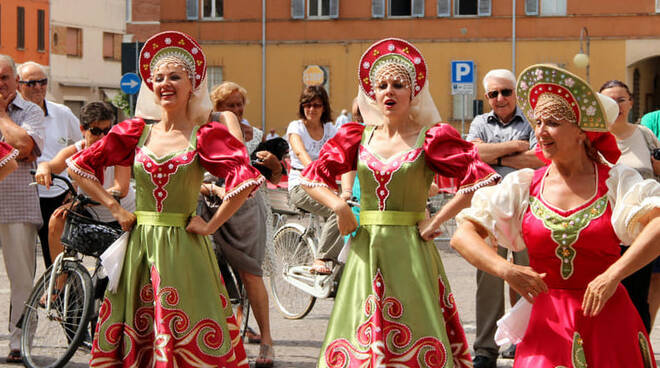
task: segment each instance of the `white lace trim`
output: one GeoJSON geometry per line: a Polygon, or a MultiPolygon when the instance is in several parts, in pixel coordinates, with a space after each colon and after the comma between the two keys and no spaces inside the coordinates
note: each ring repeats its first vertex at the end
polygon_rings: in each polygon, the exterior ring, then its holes
{"type": "Polygon", "coordinates": [[[475,191],[483,187],[493,183],[502,177],[498,174],[494,174],[489,178],[483,181],[479,182],[472,186],[465,188],[463,188],[457,191],[457,194],[463,194],[475,191]]]}
{"type": "Polygon", "coordinates": [[[256,179],[251,179],[244,182],[237,187],[232,190],[223,197],[223,200],[229,200],[233,197],[235,196],[242,191],[254,185],[259,186],[263,183],[265,182],[265,177],[261,176],[260,176],[256,179]]]}
{"type": "Polygon", "coordinates": [[[71,158],[67,158],[66,161],[67,166],[74,172],[79,175],[85,178],[90,179],[97,182],[100,182],[98,178],[92,174],[84,170],[77,166],[77,165],[71,158]]]}
{"type": "Polygon", "coordinates": [[[319,182],[314,182],[310,181],[303,177],[301,177],[300,184],[301,185],[308,187],[324,187],[332,190],[329,185],[319,182]]]}
{"type": "Polygon", "coordinates": [[[2,167],[6,165],[9,161],[15,158],[19,155],[19,151],[17,149],[13,149],[10,153],[1,160],[0,161],[0,167],[2,167]]]}

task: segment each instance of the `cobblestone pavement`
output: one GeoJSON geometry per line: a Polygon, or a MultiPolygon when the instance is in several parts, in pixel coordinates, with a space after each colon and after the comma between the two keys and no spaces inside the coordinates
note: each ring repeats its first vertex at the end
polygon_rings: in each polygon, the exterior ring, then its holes
{"type": "MultiPolygon", "coordinates": [[[[332,306],[333,300],[318,300],[310,314],[301,320],[287,320],[283,318],[271,299],[270,309],[272,330],[275,342],[276,367],[289,368],[313,368],[317,359],[332,306]]],[[[446,243],[439,243],[438,247],[449,279],[454,293],[460,316],[470,344],[474,341],[475,333],[475,319],[474,296],[476,286],[474,268],[453,251],[449,249],[446,243]]],[[[8,322],[9,284],[4,266],[0,266],[0,367],[16,367],[16,365],[4,364],[4,358],[8,352],[8,334],[6,328],[8,322]]],[[[656,352],[656,360],[660,362],[660,320],[657,320],[651,336],[653,348],[656,352]]],[[[79,351],[74,357],[68,367],[86,367],[90,352],[79,351]]],[[[258,352],[258,345],[246,344],[249,359],[253,362],[258,352]]],[[[512,366],[512,361],[500,359],[497,367],[508,367],[512,366]]],[[[39,264],[37,274],[43,273],[43,265],[39,264]]],[[[256,323],[252,321],[250,325],[256,328],[256,323]]],[[[42,263],[39,254],[37,263],[42,263]]]]}

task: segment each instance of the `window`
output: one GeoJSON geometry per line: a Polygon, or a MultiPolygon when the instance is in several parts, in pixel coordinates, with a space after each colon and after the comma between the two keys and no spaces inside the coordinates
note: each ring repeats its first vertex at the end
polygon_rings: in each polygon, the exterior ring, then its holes
{"type": "Polygon", "coordinates": [[[541,0],[541,16],[566,16],[566,0],[541,0]]]}
{"type": "Polygon", "coordinates": [[[656,6],[655,4],[656,13],[660,13],[660,0],[656,0],[656,6]]]}
{"type": "Polygon", "coordinates": [[[202,17],[205,19],[217,19],[223,17],[223,0],[201,0],[203,4],[203,12],[202,17]]]}
{"type": "Polygon", "coordinates": [[[199,18],[199,0],[186,0],[186,13],[187,19],[191,20],[195,20],[199,18]]]}
{"type": "MultiPolygon", "coordinates": [[[[387,11],[388,17],[424,17],[424,0],[387,0],[387,11]]],[[[385,15],[385,0],[372,0],[372,18],[383,18],[385,15]]]]}
{"type": "Polygon", "coordinates": [[[306,14],[308,18],[321,18],[325,19],[330,18],[338,18],[339,0],[291,0],[291,17],[294,19],[304,19],[306,14]]]}
{"type": "Polygon", "coordinates": [[[437,16],[440,17],[447,17],[451,15],[450,8],[451,10],[451,0],[438,0],[437,3],[437,16]]]}
{"type": "Polygon", "coordinates": [[[458,16],[491,16],[491,0],[455,0],[454,4],[455,6],[454,10],[454,14],[458,16]]]}
{"type": "Polygon", "coordinates": [[[121,49],[122,35],[113,33],[103,32],[103,58],[108,59],[117,60],[117,61],[121,60],[121,49]]]}
{"type": "Polygon", "coordinates": [[[539,14],[538,9],[538,4],[539,0],[525,0],[525,14],[528,15],[537,15],[539,14]]]}
{"type": "Polygon", "coordinates": [[[17,49],[25,49],[25,11],[24,7],[17,7],[17,49]]]}
{"type": "Polygon", "coordinates": [[[80,28],[68,27],[66,29],[66,55],[70,56],[74,56],[81,57],[82,55],[82,31],[80,28]]]}
{"type": "Polygon", "coordinates": [[[37,51],[45,51],[45,10],[39,9],[37,12],[37,51]]]}
{"type": "Polygon", "coordinates": [[[207,81],[209,93],[211,92],[213,88],[223,82],[223,70],[222,66],[208,66],[207,71],[207,81]]]}
{"type": "Polygon", "coordinates": [[[330,14],[330,0],[308,0],[308,17],[328,17],[330,14]]]}

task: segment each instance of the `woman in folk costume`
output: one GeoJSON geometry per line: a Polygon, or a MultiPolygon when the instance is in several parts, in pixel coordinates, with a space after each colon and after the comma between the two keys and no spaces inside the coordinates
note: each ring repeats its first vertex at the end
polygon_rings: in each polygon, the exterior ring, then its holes
{"type": "Polygon", "coordinates": [[[1,180],[17,168],[17,163],[15,159],[18,155],[19,152],[11,146],[3,142],[0,142],[0,180],[1,180]]]}
{"type": "Polygon", "coordinates": [[[469,261],[477,267],[504,279],[519,293],[532,303],[530,318],[521,341],[517,346],[514,367],[656,367],[655,359],[643,324],[620,280],[653,260],[660,252],[660,186],[655,180],[645,180],[633,169],[620,165],[609,166],[603,161],[616,162],[620,154],[615,139],[607,130],[607,124],[615,120],[619,109],[613,99],[596,93],[580,78],[562,69],[548,65],[534,65],[522,72],[517,85],[518,103],[534,127],[540,154],[548,165],[537,170],[524,169],[507,176],[500,185],[476,191],[471,207],[458,214],[459,228],[452,240],[452,245],[469,261]],[[488,244],[499,244],[515,251],[528,248],[530,267],[517,266],[500,259],[488,244]],[[620,243],[632,244],[628,252],[620,256],[620,243]]]}
{"type": "Polygon", "coordinates": [[[475,146],[461,139],[456,130],[447,124],[438,124],[440,117],[431,98],[427,81],[427,68],[421,53],[411,44],[401,39],[384,39],[372,45],[362,56],[359,66],[359,106],[366,126],[355,123],[344,124],[337,134],[325,144],[318,159],[305,169],[303,184],[312,197],[331,208],[337,214],[340,231],[345,235],[356,228],[355,218],[347,204],[334,194],[336,175],[357,169],[361,192],[360,226],[353,238],[319,361],[319,367],[471,367],[468,345],[458,315],[453,297],[438,253],[432,240],[437,234],[439,225],[469,203],[471,195],[476,188],[496,181],[499,176],[479,160],[475,146]],[[432,219],[425,219],[425,204],[434,173],[457,178],[461,181],[461,192],[432,219]]]}
{"type": "Polygon", "coordinates": [[[233,113],[220,115],[220,122],[206,123],[211,107],[205,80],[206,68],[204,55],[200,46],[186,34],[170,31],[157,34],[146,42],[140,54],[140,71],[143,81],[136,114],[159,121],[149,126],[140,117],[125,121],[115,126],[105,138],[73,157],[69,162],[69,172],[92,197],[108,207],[125,230],[132,228],[116,293],[109,290],[102,305],[90,363],[91,367],[248,367],[248,363],[223,282],[207,235],[212,233],[237,210],[256,186],[265,179],[250,165],[244,145],[232,136],[221,123],[236,122],[233,113]],[[136,184],[136,211],[134,215],[122,209],[101,187],[103,168],[110,165],[132,165],[136,184]],[[226,179],[227,194],[223,203],[208,223],[194,214],[204,170],[226,179]]]}

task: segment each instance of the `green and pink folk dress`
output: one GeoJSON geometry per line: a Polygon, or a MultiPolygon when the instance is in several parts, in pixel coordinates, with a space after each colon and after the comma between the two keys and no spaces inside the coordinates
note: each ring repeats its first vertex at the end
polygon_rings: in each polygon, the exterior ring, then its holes
{"type": "Polygon", "coordinates": [[[487,165],[480,161],[475,146],[461,139],[456,130],[446,124],[439,124],[420,132],[415,146],[386,160],[368,148],[375,127],[350,123],[342,126],[336,136],[325,144],[317,161],[313,162],[303,173],[303,185],[312,186],[321,185],[336,189],[335,176],[357,168],[361,191],[360,227],[351,242],[351,246],[321,352],[318,367],[472,367],[469,348],[458,314],[455,302],[438,253],[432,241],[424,241],[420,236],[416,224],[425,217],[425,205],[434,173],[459,178],[462,192],[471,191],[496,180],[498,176],[487,165]]]}
{"type": "Polygon", "coordinates": [[[228,198],[243,190],[256,188],[264,179],[249,163],[244,145],[232,137],[223,125],[209,122],[192,132],[188,148],[159,158],[143,145],[152,128],[140,119],[132,119],[115,126],[105,138],[72,158],[68,163],[71,168],[85,177],[103,181],[103,168],[112,165],[132,165],[136,184],[137,223],[131,231],[118,288],[115,293],[108,291],[102,305],[92,351],[90,367],[248,367],[248,362],[222,279],[208,238],[184,230],[188,220],[195,211],[204,169],[226,179],[228,198]]]}

